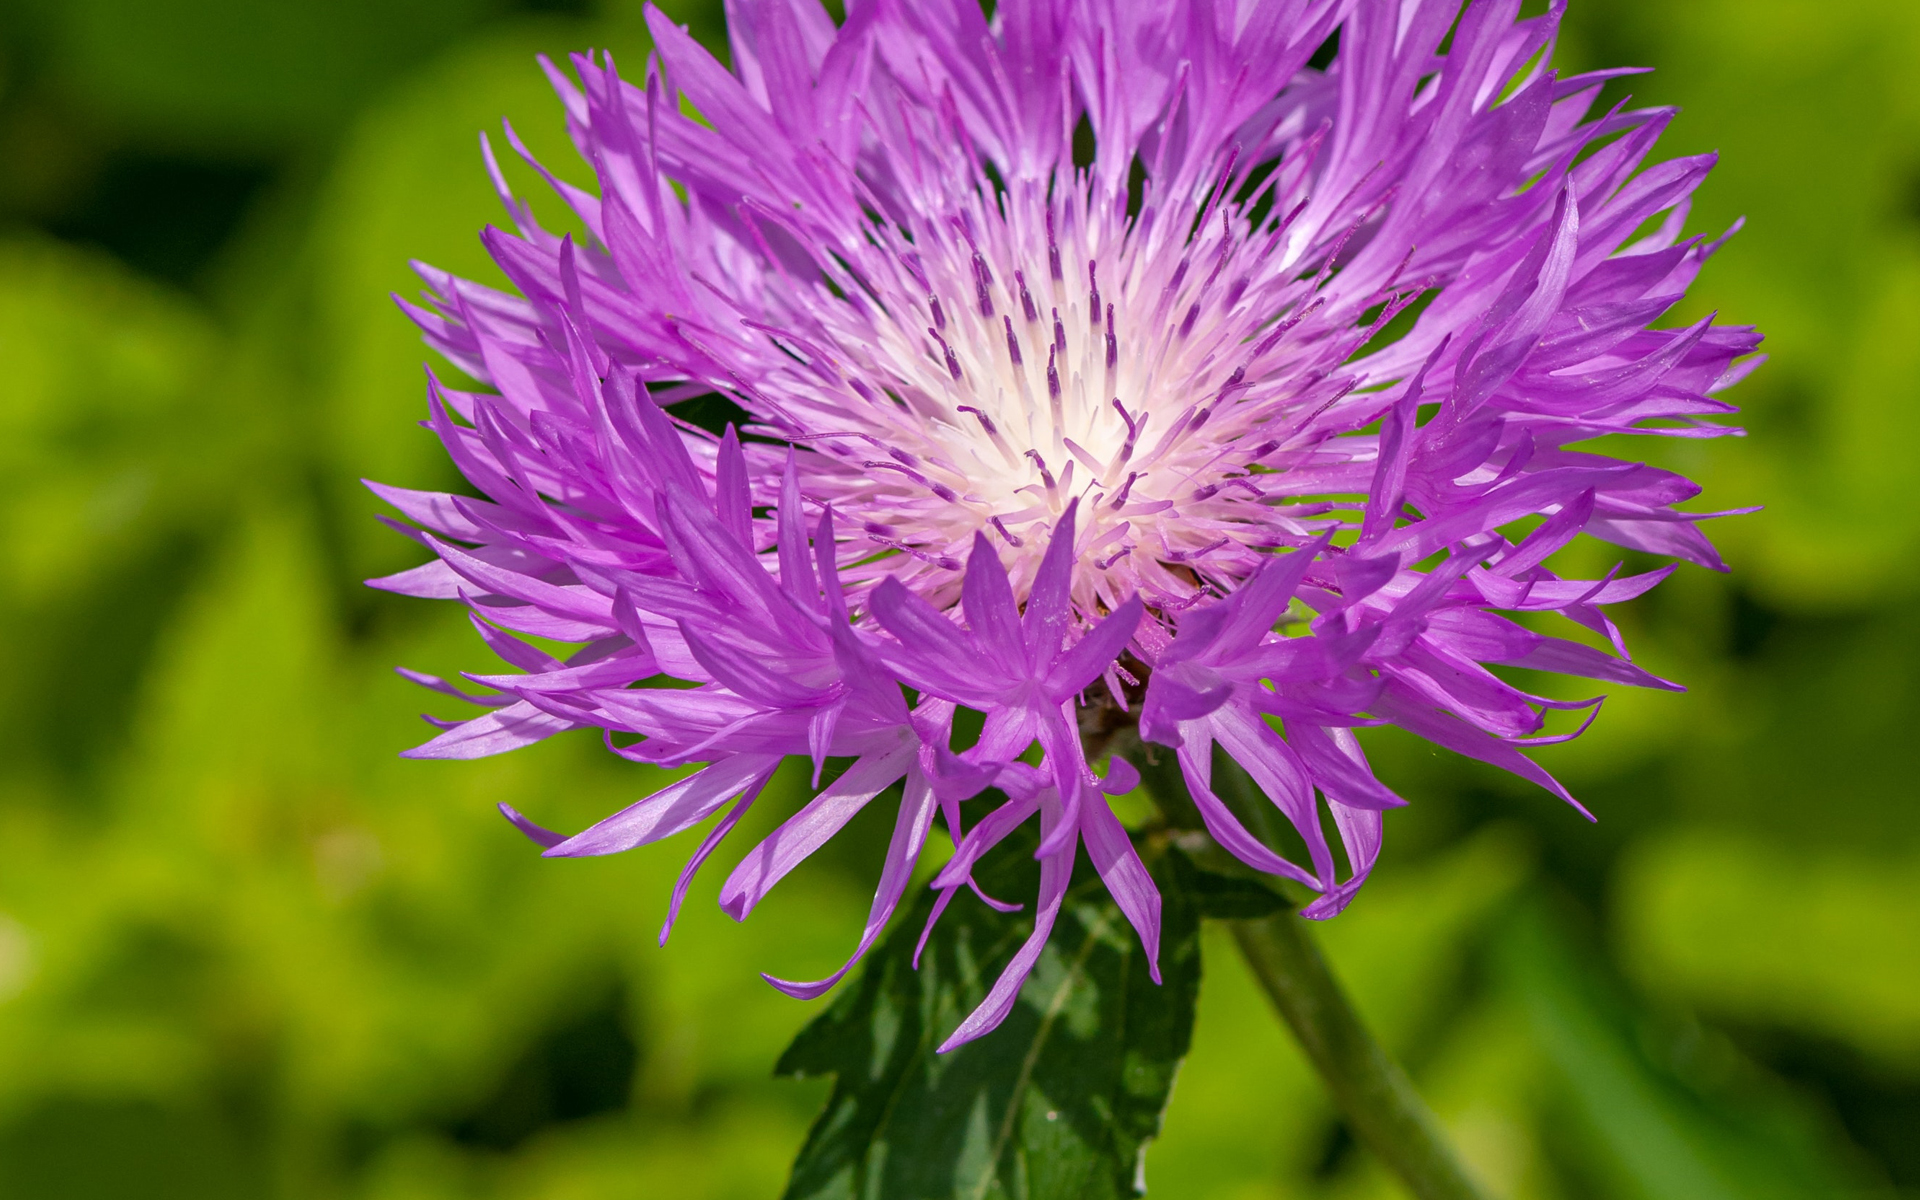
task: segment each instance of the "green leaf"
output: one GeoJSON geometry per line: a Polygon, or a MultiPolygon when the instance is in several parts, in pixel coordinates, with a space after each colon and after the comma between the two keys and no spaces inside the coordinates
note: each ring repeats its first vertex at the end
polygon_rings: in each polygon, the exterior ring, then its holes
{"type": "Polygon", "coordinates": [[[1169,865],[1180,887],[1201,916],[1225,919],[1259,919],[1289,908],[1288,901],[1271,887],[1251,877],[1216,873],[1203,869],[1182,854],[1171,856],[1169,865]]]}
{"type": "Polygon", "coordinates": [[[1195,872],[1175,848],[1161,854],[1153,871],[1164,900],[1160,960],[1164,985],[1153,984],[1137,937],[1092,871],[1081,864],[1048,945],[1006,1023],[988,1036],[941,1056],[934,1050],[976,1005],[1028,933],[1038,873],[1030,837],[1010,839],[975,875],[990,896],[1027,902],[1025,911],[1002,915],[964,892],[956,898],[929,941],[917,972],[912,965],[914,947],[933,904],[931,893],[912,907],[868,958],[860,978],[798,1036],[775,1069],[783,1075],[835,1074],[836,1085],[795,1164],[787,1200],[1098,1199],[1142,1194],[1146,1146],[1158,1133],[1178,1067],[1189,1047],[1199,980],[1198,908],[1180,883],[1195,872]]]}

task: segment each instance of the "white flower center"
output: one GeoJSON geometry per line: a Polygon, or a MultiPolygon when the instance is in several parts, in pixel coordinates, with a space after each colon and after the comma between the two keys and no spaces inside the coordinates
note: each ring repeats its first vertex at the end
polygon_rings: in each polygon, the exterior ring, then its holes
{"type": "Polygon", "coordinates": [[[1031,576],[1052,525],[1071,502],[1079,500],[1080,600],[1111,602],[1139,590],[1161,603],[1191,598],[1203,576],[1236,577],[1257,550],[1286,542],[1298,523],[1273,517],[1272,473],[1259,461],[1284,448],[1289,414],[1315,400],[1332,364],[1325,336],[1285,318],[1311,295],[1312,286],[1248,268],[1247,224],[1234,213],[1199,222],[1189,213],[1177,238],[1086,215],[1070,199],[1050,228],[1044,202],[1022,206],[1003,196],[1003,206],[922,234],[879,264],[861,263],[867,293],[833,307],[830,336],[849,361],[849,399],[809,414],[816,441],[837,467],[813,489],[876,542],[915,555],[934,571],[954,571],[976,531],[989,531],[1021,586],[1031,576]]]}

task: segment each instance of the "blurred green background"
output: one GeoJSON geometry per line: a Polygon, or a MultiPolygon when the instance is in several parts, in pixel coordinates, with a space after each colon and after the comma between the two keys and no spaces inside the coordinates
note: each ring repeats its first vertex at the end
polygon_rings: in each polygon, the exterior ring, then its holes
{"type": "MultiPolygon", "coordinates": [[[[543,862],[492,810],[504,798],[548,824],[576,829],[655,785],[581,735],[480,764],[403,763],[425,695],[389,673],[396,662],[446,673],[484,661],[457,609],[366,591],[357,580],[413,563],[415,547],[379,528],[356,476],[429,487],[453,482],[422,416],[421,345],[385,293],[412,289],[409,257],[492,279],[474,233],[497,215],[475,142],[505,114],[550,163],[581,179],[533,54],[608,45],[633,69],[647,50],[636,4],[438,0],[8,0],[0,4],[0,835],[0,1198],[532,1198],[775,1197],[825,1084],[772,1080],[774,1058],[815,1008],[779,997],[755,976],[827,970],[854,941],[885,827],[854,830],[742,927],[717,913],[712,870],[667,949],[652,944],[685,844],[599,861],[543,862]]],[[[1689,571],[1620,616],[1645,662],[1693,692],[1616,696],[1591,736],[1547,757],[1601,817],[1597,827],[1509,778],[1385,736],[1370,743],[1412,808],[1394,814],[1376,882],[1323,936],[1372,1020],[1406,1060],[1497,1195],[1562,1200],[1920,1196],[1920,685],[1920,505],[1920,6],[1902,0],[1573,0],[1562,65],[1648,64],[1637,98],[1686,106],[1664,149],[1726,154],[1695,209],[1698,230],[1751,218],[1687,303],[1764,327],[1774,361],[1738,391],[1753,437],[1660,450],[1709,485],[1708,501],[1769,509],[1718,527],[1733,575],[1689,571]]],[[[1344,1131],[1223,939],[1212,935],[1195,1048],[1148,1168],[1156,1198],[1394,1196],[1344,1131]]],[[[670,9],[717,45],[713,7],[670,9]]],[[[523,170],[512,178],[550,220],[557,209],[523,170]]]]}

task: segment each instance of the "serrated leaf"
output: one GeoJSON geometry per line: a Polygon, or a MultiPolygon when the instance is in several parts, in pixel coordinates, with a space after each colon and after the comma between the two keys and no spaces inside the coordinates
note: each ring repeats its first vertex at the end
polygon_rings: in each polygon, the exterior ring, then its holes
{"type": "Polygon", "coordinates": [[[1028,901],[1025,911],[1001,915],[967,893],[956,898],[930,939],[916,972],[912,952],[933,904],[929,894],[904,915],[866,961],[861,977],[799,1035],[775,1068],[781,1075],[835,1074],[835,1086],[795,1164],[786,1200],[1094,1200],[1143,1194],[1145,1147],[1158,1134],[1177,1070],[1189,1046],[1199,980],[1198,911],[1180,881],[1194,872],[1176,849],[1162,853],[1153,872],[1163,896],[1160,985],[1153,984],[1137,937],[1090,868],[1078,871],[1050,940],[1008,1021],[993,1033],[942,1056],[934,1050],[974,1007],[1028,933],[1038,873],[1032,837],[1009,840],[975,876],[996,899],[1028,901]]]}

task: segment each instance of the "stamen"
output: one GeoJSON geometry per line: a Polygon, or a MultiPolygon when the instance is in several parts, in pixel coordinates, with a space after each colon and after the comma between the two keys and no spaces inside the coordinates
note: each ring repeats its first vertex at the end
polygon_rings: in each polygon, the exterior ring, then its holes
{"type": "Polygon", "coordinates": [[[976,249],[972,256],[972,265],[976,289],[976,296],[980,315],[985,318],[990,318],[995,312],[990,290],[993,279],[992,275],[983,256],[976,249]]]}
{"type": "Polygon", "coordinates": [[[943,309],[937,297],[929,295],[928,300],[934,325],[937,330],[944,331],[947,324],[943,309]]]}
{"type": "Polygon", "coordinates": [[[1012,547],[1017,549],[1023,546],[1023,539],[1011,533],[1005,526],[1000,517],[994,516],[988,521],[993,527],[1008,543],[1012,547]]]}
{"type": "Polygon", "coordinates": [[[969,412],[976,416],[989,436],[997,436],[997,429],[992,421],[986,413],[980,409],[969,405],[958,405],[956,411],[969,412]]]}
{"type": "Polygon", "coordinates": [[[1058,401],[1061,396],[1061,385],[1056,363],[1056,350],[1050,347],[1047,369],[1047,375],[1049,396],[1051,400],[1058,401]]]}
{"type": "Polygon", "coordinates": [[[1045,227],[1048,246],[1048,259],[1052,281],[1059,282],[1063,280],[1061,257],[1055,235],[1053,208],[1049,205],[1045,217],[1045,227]]]}
{"type": "Polygon", "coordinates": [[[1019,344],[1012,325],[1010,315],[1003,318],[1010,359],[1013,367],[1019,369],[1023,364],[1022,356],[1019,344]]]}
{"type": "Polygon", "coordinates": [[[1230,393],[1242,389],[1245,385],[1246,368],[1243,366],[1235,368],[1216,395],[1216,403],[1227,399],[1230,393]]]}
{"type": "Polygon", "coordinates": [[[1198,559],[1230,543],[1231,538],[1221,537],[1215,541],[1198,549],[1187,551],[1174,551],[1166,555],[1167,561],[1174,562],[1190,562],[1198,559]]]}
{"type": "MultiPolygon", "coordinates": [[[[1150,420],[1152,413],[1143,413],[1137,424],[1129,422],[1129,433],[1109,470],[1116,468],[1130,460],[1134,452],[1139,434],[1144,431],[1150,420]]],[[[1126,410],[1122,409],[1124,416],[1126,410]]]]}
{"type": "MultiPolygon", "coordinates": [[[[1234,182],[1236,168],[1241,152],[1241,146],[1236,142],[1230,148],[1225,165],[1217,177],[1195,222],[1196,227],[1202,226],[1214,204],[1230,193],[1234,182]]],[[[1223,217],[1225,213],[1223,205],[1223,217]]]]}
{"type": "Polygon", "coordinates": [[[929,327],[927,332],[937,340],[944,354],[945,364],[952,378],[956,382],[961,381],[963,377],[960,365],[951,347],[936,329],[929,327]]]}
{"type": "Polygon", "coordinates": [[[1050,492],[1055,491],[1056,483],[1047,466],[1044,459],[1037,450],[1030,449],[1025,452],[1025,456],[1033,461],[1040,472],[1046,489],[1050,492]]]}
{"type": "Polygon", "coordinates": [[[1025,320],[1030,324],[1036,321],[1038,316],[1036,307],[1028,290],[1023,271],[1017,269],[1014,273],[1022,305],[1025,320]]]}
{"type": "Polygon", "coordinates": [[[1316,298],[1297,313],[1276,325],[1266,338],[1261,341],[1249,357],[1249,362],[1255,361],[1269,351],[1283,336],[1324,304],[1324,298],[1316,298]]]}
{"type": "Polygon", "coordinates": [[[1067,343],[1065,329],[1057,307],[1052,309],[1052,313],[1054,332],[1054,345],[1058,353],[1063,356],[1067,353],[1067,343]]]}
{"type": "Polygon", "coordinates": [[[1090,323],[1095,326],[1099,325],[1101,317],[1102,303],[1097,281],[1097,260],[1089,260],[1090,299],[1090,323]]]}
{"type": "Polygon", "coordinates": [[[958,499],[957,495],[948,487],[911,468],[895,463],[878,460],[870,460],[863,463],[864,467],[870,470],[888,469],[901,472],[926,487],[942,500],[952,503],[958,499]]]}
{"type": "Polygon", "coordinates": [[[898,540],[878,539],[881,543],[926,563],[948,571],[959,571],[963,569],[963,563],[951,557],[943,555],[935,556],[898,540]]]}
{"type": "Polygon", "coordinates": [[[958,405],[955,410],[972,413],[979,421],[994,446],[998,450],[1009,465],[1017,465],[1019,456],[1002,435],[996,425],[984,411],[971,405],[958,405]]]}

